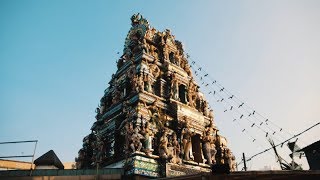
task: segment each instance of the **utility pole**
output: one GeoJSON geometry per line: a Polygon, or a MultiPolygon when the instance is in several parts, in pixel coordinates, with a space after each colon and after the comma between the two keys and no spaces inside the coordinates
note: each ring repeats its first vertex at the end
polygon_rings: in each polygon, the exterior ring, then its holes
{"type": "Polygon", "coordinates": [[[244,170],[247,171],[246,161],[244,152],[243,154],[243,158],[244,166],[244,170]]]}

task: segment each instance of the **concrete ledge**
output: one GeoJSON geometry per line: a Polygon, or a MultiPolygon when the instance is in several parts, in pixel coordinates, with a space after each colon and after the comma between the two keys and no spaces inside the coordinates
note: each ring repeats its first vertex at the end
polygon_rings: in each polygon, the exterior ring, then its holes
{"type": "Polygon", "coordinates": [[[17,177],[27,177],[31,175],[32,177],[37,176],[75,176],[94,175],[116,175],[120,177],[124,174],[124,172],[122,168],[111,168],[107,169],[98,169],[98,171],[95,169],[88,169],[60,170],[51,169],[35,170],[25,170],[16,170],[0,171],[0,178],[17,177]]]}

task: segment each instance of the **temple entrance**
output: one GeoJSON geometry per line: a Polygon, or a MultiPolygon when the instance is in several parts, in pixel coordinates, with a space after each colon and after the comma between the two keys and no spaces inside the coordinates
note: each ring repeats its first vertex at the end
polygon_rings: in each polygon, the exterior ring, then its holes
{"type": "Polygon", "coordinates": [[[191,140],[192,144],[192,148],[194,159],[194,161],[198,163],[202,163],[203,161],[201,151],[201,141],[200,136],[201,135],[197,134],[191,137],[193,138],[191,140]]]}

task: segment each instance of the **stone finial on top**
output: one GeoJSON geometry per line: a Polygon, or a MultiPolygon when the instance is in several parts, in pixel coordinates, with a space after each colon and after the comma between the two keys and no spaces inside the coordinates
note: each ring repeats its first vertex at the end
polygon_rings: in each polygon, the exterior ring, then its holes
{"type": "Polygon", "coordinates": [[[131,25],[133,26],[141,24],[145,25],[147,27],[149,26],[149,22],[144,18],[143,17],[140,13],[139,13],[132,15],[131,20],[132,21],[131,25]]]}

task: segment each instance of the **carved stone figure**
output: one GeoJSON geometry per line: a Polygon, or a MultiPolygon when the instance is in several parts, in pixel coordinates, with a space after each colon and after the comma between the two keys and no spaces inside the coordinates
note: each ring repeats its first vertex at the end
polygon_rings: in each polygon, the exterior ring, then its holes
{"type": "Polygon", "coordinates": [[[231,172],[232,171],[236,171],[237,165],[235,159],[235,157],[229,148],[230,153],[228,162],[230,167],[231,172]]]}
{"type": "Polygon", "coordinates": [[[149,123],[147,121],[144,128],[143,127],[144,141],[144,146],[145,152],[147,155],[151,155],[152,151],[153,151],[152,146],[152,140],[154,136],[154,134],[151,128],[149,123]]]}
{"type": "Polygon", "coordinates": [[[187,72],[188,76],[192,76],[192,71],[191,73],[190,66],[189,65],[185,65],[184,71],[185,70],[187,72]]]}
{"type": "Polygon", "coordinates": [[[99,107],[97,107],[95,111],[96,112],[96,116],[95,117],[97,120],[101,118],[101,111],[99,107]]]}
{"type": "Polygon", "coordinates": [[[154,62],[152,62],[156,64],[157,60],[158,62],[159,56],[157,52],[157,48],[155,46],[151,45],[148,47],[150,47],[149,50],[150,54],[154,57],[154,62]]]}
{"type": "Polygon", "coordinates": [[[167,44],[165,44],[163,48],[163,56],[165,60],[168,60],[169,58],[169,48],[167,44]]]}
{"type": "MultiPolygon", "coordinates": [[[[146,35],[145,35],[145,38],[147,38],[147,39],[152,40],[153,39],[154,34],[153,32],[152,29],[147,30],[146,35]]],[[[153,28],[154,29],[154,28],[153,28]]]]}
{"type": "MultiPolygon", "coordinates": [[[[123,63],[131,60],[132,61],[133,54],[131,48],[127,47],[124,51],[124,53],[121,59],[118,61],[120,61],[121,60],[122,62],[121,63],[123,63]]],[[[118,68],[122,66],[122,65],[118,63],[120,62],[118,62],[117,67],[118,65],[118,68]]]]}
{"type": "Polygon", "coordinates": [[[196,106],[196,101],[198,94],[198,90],[196,85],[194,84],[192,78],[189,82],[188,95],[188,103],[191,107],[195,108],[196,106]]]}
{"type": "Polygon", "coordinates": [[[216,134],[216,144],[215,142],[217,152],[216,155],[216,162],[219,164],[224,164],[225,162],[225,152],[224,152],[226,148],[227,143],[226,138],[220,135],[216,134]]]}
{"type": "Polygon", "coordinates": [[[172,140],[172,145],[173,149],[172,156],[173,157],[170,161],[171,163],[175,163],[180,164],[182,161],[180,157],[179,158],[180,152],[180,145],[177,139],[177,137],[175,133],[173,133],[172,140]]]}
{"type": "Polygon", "coordinates": [[[106,102],[105,104],[106,100],[106,98],[107,97],[103,96],[100,101],[100,114],[103,114],[105,112],[106,102]]]}
{"type": "Polygon", "coordinates": [[[169,157],[168,147],[168,143],[167,130],[163,130],[163,133],[160,139],[159,150],[159,156],[164,159],[168,159],[169,157]]]}
{"type": "MultiPolygon", "coordinates": [[[[125,131],[123,133],[125,136],[126,143],[125,144],[125,149],[126,153],[127,153],[131,152],[129,150],[130,148],[131,138],[134,131],[132,122],[123,121],[123,123],[127,123],[125,125],[125,131]]],[[[121,124],[119,130],[122,127],[121,124]]]]}
{"type": "Polygon", "coordinates": [[[147,108],[149,116],[150,116],[150,122],[152,123],[156,123],[156,124],[160,122],[158,122],[159,120],[159,109],[156,105],[156,103],[158,100],[157,98],[155,101],[149,104],[145,103],[147,102],[142,102],[144,103],[144,107],[147,108]]]}
{"type": "Polygon", "coordinates": [[[132,90],[133,93],[138,92],[139,92],[139,80],[138,76],[134,74],[131,78],[130,81],[130,83],[132,90]]]}
{"type": "Polygon", "coordinates": [[[159,65],[153,64],[151,64],[150,67],[150,69],[149,69],[155,80],[156,79],[159,77],[161,71],[160,70],[158,66],[159,65]]]}
{"type": "Polygon", "coordinates": [[[191,159],[192,160],[194,159],[192,151],[192,144],[191,139],[194,134],[195,136],[195,134],[192,130],[191,132],[191,128],[190,128],[188,123],[187,122],[184,129],[183,127],[182,134],[183,151],[183,153],[184,157],[183,155],[184,160],[190,161],[189,160],[191,159]]]}
{"type": "Polygon", "coordinates": [[[204,100],[203,99],[202,111],[204,116],[209,116],[208,102],[204,100]]]}
{"type": "Polygon", "coordinates": [[[160,46],[162,47],[163,54],[163,58],[166,60],[169,60],[169,52],[170,54],[169,49],[169,45],[167,44],[167,40],[168,36],[167,32],[165,32],[161,34],[160,32],[161,41],[160,42],[160,46]]]}
{"type": "Polygon", "coordinates": [[[213,110],[211,109],[210,109],[208,117],[211,119],[209,120],[213,120],[214,116],[213,114],[213,110]]]}
{"type": "Polygon", "coordinates": [[[118,102],[119,100],[120,102],[121,96],[121,92],[119,88],[117,87],[115,87],[113,98],[112,100],[112,104],[114,104],[118,102]]]}
{"type": "Polygon", "coordinates": [[[225,148],[223,152],[223,162],[224,164],[228,164],[231,171],[234,171],[235,169],[235,161],[234,163],[235,158],[230,149],[229,148],[225,148]]]}
{"type": "Polygon", "coordinates": [[[151,78],[150,78],[148,73],[144,73],[143,71],[143,75],[144,89],[146,91],[152,93],[151,78]]]}
{"type": "Polygon", "coordinates": [[[146,26],[147,28],[149,25],[148,21],[144,18],[143,17],[140,13],[136,13],[138,14],[134,14],[131,18],[131,25],[134,26],[140,24],[142,24],[146,26]]]}
{"type": "Polygon", "coordinates": [[[181,60],[179,52],[178,51],[174,53],[174,63],[178,66],[180,66],[181,60]]]}
{"type": "Polygon", "coordinates": [[[208,128],[205,132],[203,139],[202,137],[203,143],[203,147],[202,145],[204,156],[205,158],[207,163],[210,165],[214,163],[215,163],[215,156],[216,152],[215,145],[215,140],[214,136],[212,136],[210,128],[208,128]]]}
{"type": "MultiPolygon", "coordinates": [[[[133,108],[130,103],[129,100],[126,100],[122,102],[122,114],[124,114],[126,118],[125,122],[126,121],[131,120],[134,115],[134,112],[132,110],[133,108]]],[[[124,121],[123,122],[124,124],[124,121]]]]}
{"type": "Polygon", "coordinates": [[[138,42],[140,49],[143,53],[149,53],[150,46],[147,42],[145,38],[144,38],[138,42]]]}
{"type": "Polygon", "coordinates": [[[145,138],[139,133],[140,130],[138,126],[137,125],[134,129],[134,133],[131,136],[131,142],[130,147],[133,152],[138,151],[140,151],[142,147],[142,145],[141,140],[145,138]]]}
{"type": "Polygon", "coordinates": [[[139,75],[138,78],[138,83],[137,81],[138,85],[138,91],[140,92],[144,91],[144,82],[143,75],[139,75]]]}
{"type": "Polygon", "coordinates": [[[178,83],[176,79],[173,79],[171,85],[171,98],[176,99],[174,100],[179,100],[178,85],[178,83]]]}

